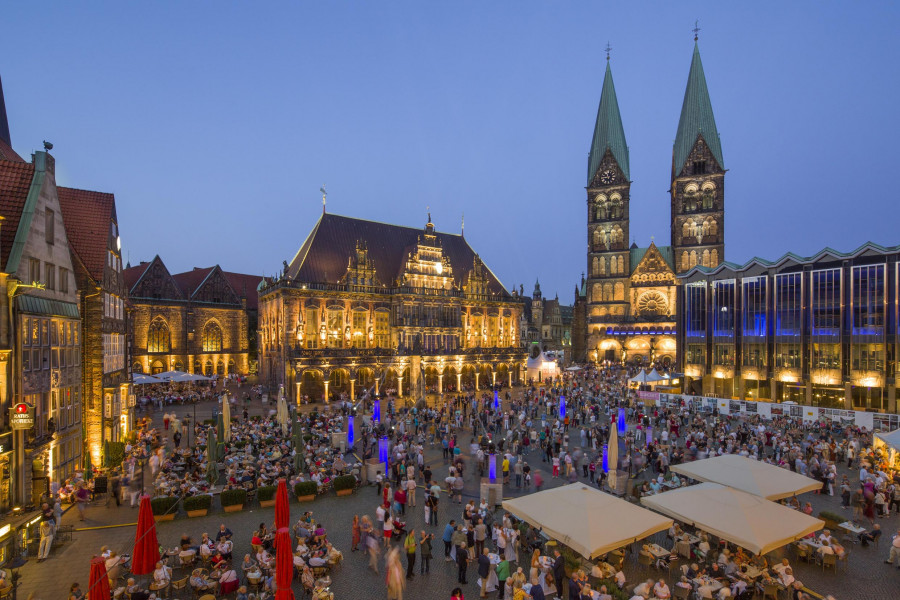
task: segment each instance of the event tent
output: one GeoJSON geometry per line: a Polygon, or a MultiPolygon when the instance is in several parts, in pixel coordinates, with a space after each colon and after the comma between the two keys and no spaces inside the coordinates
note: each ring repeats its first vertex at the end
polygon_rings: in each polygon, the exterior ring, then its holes
{"type": "Polygon", "coordinates": [[[900,429],[887,433],[876,433],[874,437],[890,449],[895,451],[900,450],[900,429]]]}
{"type": "Polygon", "coordinates": [[[157,383],[161,383],[164,381],[152,376],[139,373],[133,373],[133,383],[136,385],[152,384],[157,383]]]}
{"type": "Polygon", "coordinates": [[[527,373],[527,377],[535,382],[542,382],[559,375],[559,369],[557,361],[547,356],[545,353],[541,352],[536,358],[529,357],[526,363],[527,373]]]}
{"type": "Polygon", "coordinates": [[[673,521],[582,483],[568,485],[531,494],[502,502],[503,508],[584,556],[591,559],[671,527],[673,521]]]}
{"type": "Polygon", "coordinates": [[[641,498],[641,503],[656,511],[736,544],[756,554],[765,554],[823,528],[825,522],[785,506],[746,492],[714,483],[703,483],[641,498]]]}
{"type": "Polygon", "coordinates": [[[721,484],[774,501],[822,488],[821,482],[783,468],[735,454],[725,454],[720,456],[670,466],[670,470],[695,480],[721,484]]]}
{"type": "Polygon", "coordinates": [[[638,374],[628,380],[631,382],[638,383],[648,383],[649,381],[647,371],[642,369],[638,374]]]}

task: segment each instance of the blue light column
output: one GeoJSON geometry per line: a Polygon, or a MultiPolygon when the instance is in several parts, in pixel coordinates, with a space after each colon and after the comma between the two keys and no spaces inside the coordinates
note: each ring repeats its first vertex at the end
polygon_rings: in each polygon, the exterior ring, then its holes
{"type": "Polygon", "coordinates": [[[497,459],[496,454],[490,454],[489,459],[489,479],[491,482],[495,482],[497,477],[497,463],[496,465],[497,459]]]}
{"type": "Polygon", "coordinates": [[[566,404],[564,396],[560,396],[559,403],[559,416],[560,420],[564,419],[566,414],[566,404]]]}
{"type": "Polygon", "coordinates": [[[384,463],[386,466],[389,461],[389,442],[386,436],[379,439],[379,462],[384,463]]]}
{"type": "Polygon", "coordinates": [[[653,431],[652,427],[648,426],[646,429],[646,445],[649,446],[652,440],[653,436],[653,431]]]}
{"type": "Polygon", "coordinates": [[[608,445],[604,443],[602,450],[602,469],[604,473],[609,473],[608,456],[608,445]]]}
{"type": "Polygon", "coordinates": [[[626,413],[624,408],[619,408],[618,413],[618,420],[617,424],[618,428],[618,434],[623,435],[627,432],[626,413]]]}
{"type": "Polygon", "coordinates": [[[494,392],[494,396],[493,407],[495,410],[499,410],[500,406],[499,397],[499,393],[495,388],[494,392]]]}
{"type": "Polygon", "coordinates": [[[347,431],[348,447],[352,449],[355,442],[355,436],[354,417],[352,414],[348,416],[348,424],[347,431]]]}
{"type": "Polygon", "coordinates": [[[376,399],[374,400],[373,409],[372,420],[376,423],[380,423],[381,417],[380,400],[376,399]]]}

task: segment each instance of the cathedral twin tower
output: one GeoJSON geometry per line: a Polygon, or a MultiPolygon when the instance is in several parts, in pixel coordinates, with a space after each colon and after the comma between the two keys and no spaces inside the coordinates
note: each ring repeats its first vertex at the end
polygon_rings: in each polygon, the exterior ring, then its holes
{"type": "Polygon", "coordinates": [[[589,155],[587,176],[588,276],[577,301],[584,307],[585,346],[580,354],[592,360],[615,359],[674,360],[675,294],[676,276],[696,266],[714,268],[724,259],[724,165],[721,147],[696,39],[673,151],[671,178],[671,246],[629,247],[630,175],[629,155],[608,57],[600,101],[589,155]]]}

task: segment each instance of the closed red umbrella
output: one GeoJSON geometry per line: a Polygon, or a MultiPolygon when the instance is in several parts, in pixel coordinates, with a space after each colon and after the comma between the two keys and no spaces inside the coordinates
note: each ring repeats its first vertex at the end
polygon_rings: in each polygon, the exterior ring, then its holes
{"type": "Polygon", "coordinates": [[[293,556],[289,531],[287,527],[278,528],[275,539],[276,551],[276,587],[275,600],[294,600],[294,595],[291,587],[294,571],[293,556]]]}
{"type": "Polygon", "coordinates": [[[159,546],[156,533],[155,522],[151,507],[149,496],[143,495],[141,500],[137,525],[134,549],[132,557],[132,574],[141,575],[152,573],[159,558],[159,546]]]}
{"type": "Polygon", "coordinates": [[[110,588],[108,576],[105,564],[105,560],[101,557],[94,557],[91,561],[89,581],[89,586],[87,596],[88,600],[110,600],[110,588]]]}
{"type": "Polygon", "coordinates": [[[285,480],[283,478],[278,480],[275,509],[275,526],[276,530],[289,527],[289,502],[287,489],[285,480]]]}

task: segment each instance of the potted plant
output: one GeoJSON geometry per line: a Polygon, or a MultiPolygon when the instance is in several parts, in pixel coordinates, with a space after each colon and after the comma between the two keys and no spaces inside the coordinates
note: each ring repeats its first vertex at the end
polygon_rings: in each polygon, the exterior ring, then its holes
{"type": "Polygon", "coordinates": [[[276,504],[275,495],[277,491],[277,486],[263,486],[258,488],[257,493],[257,497],[261,507],[272,507],[276,504]]]}
{"type": "Polygon", "coordinates": [[[294,485],[294,491],[299,502],[310,501],[314,500],[318,490],[318,487],[316,483],[312,481],[300,482],[294,485]]]}
{"type": "Polygon", "coordinates": [[[207,494],[188,497],[183,500],[183,505],[188,517],[201,517],[207,515],[211,504],[211,496],[207,494]]]}
{"type": "Polygon", "coordinates": [[[337,496],[346,496],[352,494],[356,485],[356,478],[352,475],[343,475],[335,478],[333,482],[333,486],[336,492],[337,496]]]}
{"type": "Polygon", "coordinates": [[[177,511],[176,506],[178,502],[178,497],[163,496],[161,497],[156,497],[151,499],[151,509],[156,522],[173,520],[177,511]]]}
{"type": "Polygon", "coordinates": [[[246,502],[247,496],[246,490],[238,488],[236,489],[224,490],[221,494],[220,499],[225,512],[236,512],[242,510],[246,502]]]}

